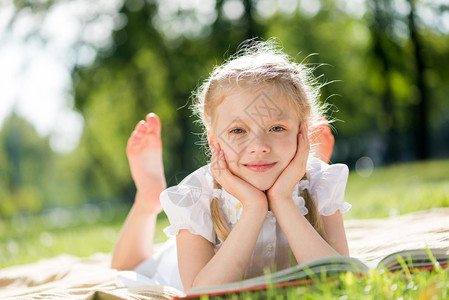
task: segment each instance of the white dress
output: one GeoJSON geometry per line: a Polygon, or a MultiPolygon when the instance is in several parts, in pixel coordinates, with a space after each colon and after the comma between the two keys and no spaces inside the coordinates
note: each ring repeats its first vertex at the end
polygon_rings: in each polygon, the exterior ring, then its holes
{"type": "MultiPolygon", "coordinates": [[[[212,176],[210,170],[210,165],[206,165],[187,176],[180,184],[169,188],[162,192],[160,198],[161,204],[170,221],[170,225],[163,231],[169,238],[163,248],[150,259],[144,262],[136,268],[134,273],[130,271],[120,272],[117,280],[119,285],[128,287],[142,284],[161,285],[168,285],[183,290],[177,266],[177,261],[175,237],[179,230],[186,229],[195,234],[200,235],[209,241],[217,248],[221,247],[222,242],[214,231],[210,209],[210,201],[217,196],[229,226],[232,230],[239,219],[243,209],[240,201],[222,189],[214,189],[212,176]]],[[[348,169],[346,165],[340,164],[329,165],[315,158],[310,157],[306,173],[308,180],[302,180],[294,188],[292,192],[292,198],[303,215],[308,213],[304,200],[299,194],[307,188],[316,204],[319,214],[326,216],[332,215],[338,210],[343,213],[347,212],[352,206],[344,201],[344,196],[348,174],[348,169]]],[[[251,260],[243,278],[250,278],[256,276],[263,275],[266,268],[275,268],[279,270],[289,267],[294,263],[287,240],[273,214],[269,211],[258,238],[251,260]]]]}

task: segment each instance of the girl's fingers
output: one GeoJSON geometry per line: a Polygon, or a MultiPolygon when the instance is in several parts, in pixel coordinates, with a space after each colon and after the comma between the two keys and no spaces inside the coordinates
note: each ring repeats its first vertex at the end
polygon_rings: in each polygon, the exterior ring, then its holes
{"type": "Polygon", "coordinates": [[[212,145],[211,148],[212,155],[211,162],[211,171],[214,177],[217,181],[220,181],[221,173],[220,153],[216,145],[212,145]]]}
{"type": "Polygon", "coordinates": [[[296,172],[304,168],[307,163],[308,155],[310,146],[308,137],[307,128],[305,124],[302,124],[300,130],[298,134],[297,143],[297,151],[291,163],[293,167],[293,172],[296,172]]]}
{"type": "Polygon", "coordinates": [[[225,185],[229,182],[232,182],[233,178],[232,179],[233,174],[229,171],[225,156],[223,151],[218,143],[211,146],[212,155],[211,162],[211,171],[213,176],[221,186],[225,185]]]}
{"type": "MultiPolygon", "coordinates": [[[[307,124],[303,124],[302,127],[301,132],[302,146],[301,148],[306,152],[307,156],[310,149],[310,145],[308,137],[308,128],[307,124]]],[[[299,148],[299,145],[298,146],[299,148]]]]}
{"type": "Polygon", "coordinates": [[[222,175],[223,177],[222,171],[224,171],[224,172],[228,170],[227,168],[227,164],[225,158],[223,150],[217,148],[216,156],[217,164],[217,170],[221,177],[222,175]]]}
{"type": "Polygon", "coordinates": [[[308,127],[306,127],[306,130],[304,136],[305,143],[306,147],[307,155],[307,157],[310,150],[310,142],[308,136],[308,127]]]}
{"type": "Polygon", "coordinates": [[[211,149],[212,155],[211,160],[212,166],[212,170],[215,170],[215,166],[216,166],[218,162],[217,161],[217,150],[215,146],[212,146],[211,149]]]}
{"type": "Polygon", "coordinates": [[[221,167],[226,167],[227,165],[225,159],[224,153],[223,150],[219,150],[219,162],[221,167]]]}

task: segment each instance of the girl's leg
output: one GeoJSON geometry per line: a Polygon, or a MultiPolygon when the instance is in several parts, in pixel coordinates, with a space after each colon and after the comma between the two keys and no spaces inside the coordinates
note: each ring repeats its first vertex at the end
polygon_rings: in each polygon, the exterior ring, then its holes
{"type": "Polygon", "coordinates": [[[132,270],[140,263],[151,256],[153,252],[152,239],[153,241],[157,215],[162,210],[159,200],[159,195],[166,187],[162,158],[161,123],[157,115],[151,113],[146,116],[145,121],[140,121],[129,138],[126,151],[130,167],[132,177],[135,183],[137,190],[134,203],[128,215],[120,234],[113,253],[111,267],[120,270],[132,270]]]}

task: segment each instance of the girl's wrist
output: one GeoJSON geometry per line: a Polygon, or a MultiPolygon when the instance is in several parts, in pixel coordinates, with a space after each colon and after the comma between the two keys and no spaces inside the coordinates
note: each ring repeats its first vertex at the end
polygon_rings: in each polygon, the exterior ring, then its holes
{"type": "Polygon", "coordinates": [[[244,206],[240,220],[244,219],[245,218],[251,218],[253,223],[255,222],[253,221],[259,220],[263,223],[268,213],[268,204],[264,206],[262,205],[254,205],[250,205],[244,206]]]}
{"type": "Polygon", "coordinates": [[[291,191],[293,191],[294,185],[286,187],[273,187],[267,191],[267,197],[269,202],[274,201],[272,202],[283,201],[291,198],[291,191]],[[286,192],[289,191],[290,191],[290,193],[286,192]]]}
{"type": "Polygon", "coordinates": [[[254,201],[248,202],[249,201],[243,202],[244,212],[254,212],[257,214],[261,214],[265,213],[265,215],[268,211],[268,207],[269,207],[267,198],[265,197],[262,198],[257,200],[258,201],[254,201]]]}
{"type": "Polygon", "coordinates": [[[295,205],[291,196],[281,195],[275,195],[277,196],[268,197],[268,199],[271,210],[275,210],[278,206],[285,206],[291,204],[295,205]]]}

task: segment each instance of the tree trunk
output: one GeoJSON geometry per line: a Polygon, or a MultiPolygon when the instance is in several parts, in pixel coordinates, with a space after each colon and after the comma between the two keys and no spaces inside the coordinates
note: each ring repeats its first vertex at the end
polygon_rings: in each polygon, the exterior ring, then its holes
{"type": "Polygon", "coordinates": [[[387,15],[386,17],[385,7],[382,9],[379,5],[378,1],[374,1],[374,20],[372,25],[374,46],[373,47],[374,54],[379,60],[381,64],[381,76],[384,82],[384,88],[381,96],[383,116],[387,125],[387,149],[384,157],[383,158],[384,162],[389,163],[394,162],[399,160],[399,147],[398,134],[396,129],[397,123],[395,112],[394,101],[392,93],[391,84],[389,77],[391,66],[388,51],[383,44],[384,40],[387,39],[385,32],[385,29],[390,25],[391,21],[387,15]]]}
{"type": "Polygon", "coordinates": [[[415,9],[413,0],[408,0],[410,7],[410,12],[408,18],[409,23],[410,39],[413,46],[414,56],[416,68],[416,85],[418,89],[418,103],[416,106],[416,111],[415,116],[416,120],[415,125],[416,126],[415,133],[415,137],[417,157],[422,160],[429,157],[428,145],[429,141],[428,132],[428,105],[429,99],[427,86],[426,85],[424,76],[425,66],[423,54],[423,46],[417,31],[415,20],[415,9]]]}

